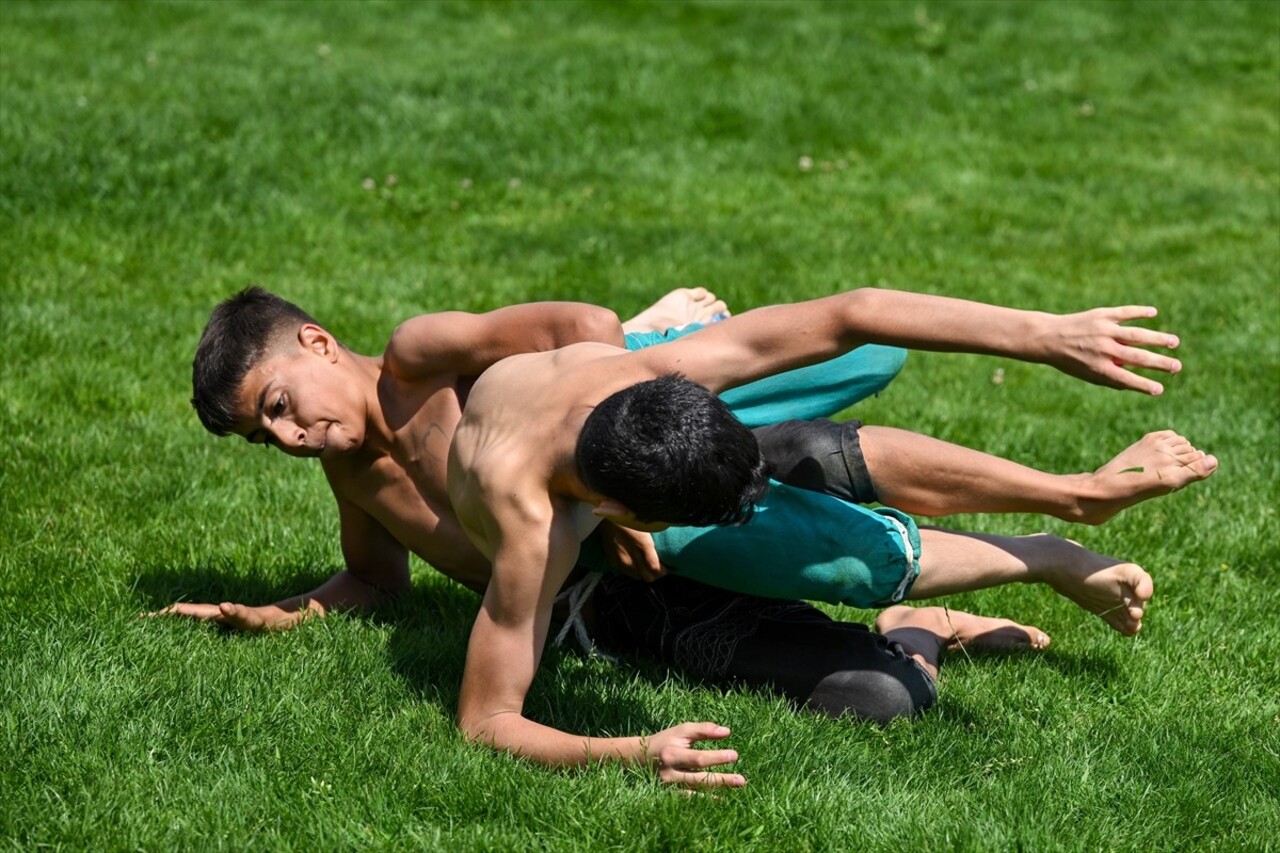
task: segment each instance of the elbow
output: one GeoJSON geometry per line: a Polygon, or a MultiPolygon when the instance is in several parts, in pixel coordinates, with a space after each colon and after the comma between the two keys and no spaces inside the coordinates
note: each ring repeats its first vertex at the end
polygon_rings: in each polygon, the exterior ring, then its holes
{"type": "Polygon", "coordinates": [[[406,571],[402,576],[398,575],[392,578],[387,579],[375,586],[387,601],[396,601],[401,599],[411,590],[412,584],[409,576],[406,571]]]}
{"type": "Polygon", "coordinates": [[[869,287],[859,287],[844,293],[843,298],[849,312],[856,316],[865,316],[867,312],[876,310],[878,303],[884,292],[881,288],[869,287]]]}
{"type": "Polygon", "coordinates": [[[607,343],[619,346],[623,344],[624,338],[621,322],[617,314],[610,309],[597,306],[587,306],[578,318],[575,331],[579,340],[607,343]]]}
{"type": "Polygon", "coordinates": [[[491,716],[478,711],[459,708],[455,724],[466,742],[477,743],[491,747],[495,746],[495,734],[490,723],[491,716]]]}
{"type": "Polygon", "coordinates": [[[475,718],[464,714],[460,710],[456,719],[456,724],[459,731],[467,742],[483,741],[483,733],[475,718]]]}
{"type": "Polygon", "coordinates": [[[864,338],[867,333],[869,325],[874,324],[877,317],[883,321],[884,304],[883,297],[886,291],[872,287],[860,287],[839,295],[839,306],[836,313],[844,330],[842,343],[848,347],[856,346],[866,342],[864,338]]]}

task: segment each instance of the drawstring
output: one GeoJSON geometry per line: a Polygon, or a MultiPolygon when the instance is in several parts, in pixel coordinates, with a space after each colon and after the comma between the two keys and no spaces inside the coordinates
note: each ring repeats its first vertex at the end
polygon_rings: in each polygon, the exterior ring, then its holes
{"type": "Polygon", "coordinates": [[[604,575],[600,572],[590,572],[575,584],[559,593],[554,602],[558,603],[567,599],[569,604],[569,614],[553,642],[556,647],[562,645],[571,628],[579,645],[587,655],[598,655],[612,661],[611,656],[597,650],[587,631],[582,615],[583,608],[604,575]]]}

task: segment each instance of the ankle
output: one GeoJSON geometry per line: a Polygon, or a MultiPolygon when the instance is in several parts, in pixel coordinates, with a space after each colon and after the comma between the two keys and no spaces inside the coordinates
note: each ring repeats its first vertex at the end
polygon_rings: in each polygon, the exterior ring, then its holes
{"type": "Polygon", "coordinates": [[[1064,475],[1066,486],[1061,512],[1056,514],[1059,519],[1073,523],[1090,523],[1091,508],[1099,501],[1105,498],[1100,487],[1097,472],[1071,475],[1064,475]]]}
{"type": "Polygon", "coordinates": [[[1064,564],[1062,550],[1072,547],[1068,540],[1049,534],[1040,533],[1019,538],[1026,542],[1026,548],[1021,554],[1026,570],[1021,582],[1028,584],[1046,584],[1051,585],[1058,579],[1064,564]]]}

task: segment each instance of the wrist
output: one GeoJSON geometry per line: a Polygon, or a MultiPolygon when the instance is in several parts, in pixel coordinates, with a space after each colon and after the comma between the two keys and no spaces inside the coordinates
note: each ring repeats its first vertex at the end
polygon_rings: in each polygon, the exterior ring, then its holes
{"type": "Polygon", "coordinates": [[[1035,363],[1050,363],[1058,353],[1060,346],[1057,328],[1062,316],[1040,311],[1025,311],[1024,320],[1012,353],[1022,360],[1035,363]]]}

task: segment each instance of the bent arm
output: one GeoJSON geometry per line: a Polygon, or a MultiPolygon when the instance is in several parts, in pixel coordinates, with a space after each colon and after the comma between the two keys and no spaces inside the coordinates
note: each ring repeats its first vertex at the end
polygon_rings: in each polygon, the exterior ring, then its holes
{"type": "Polygon", "coordinates": [[[304,617],[308,615],[325,615],[332,611],[366,611],[407,591],[411,586],[407,550],[375,519],[358,506],[342,498],[338,498],[341,546],[346,569],[337,573],[314,590],[276,603],[272,607],[304,617]]]}
{"type": "Polygon", "coordinates": [[[216,622],[241,631],[280,631],[292,629],[311,616],[323,616],[332,611],[366,611],[406,591],[410,585],[407,551],[374,519],[353,504],[339,499],[342,547],[346,568],[336,573],[315,589],[270,604],[255,606],[232,602],[212,603],[178,602],[158,612],[216,622]]]}
{"type": "Polygon", "coordinates": [[[733,750],[695,749],[698,741],[725,739],[730,730],[710,722],[684,723],[647,737],[598,738],[571,734],[523,717],[523,706],[546,641],[554,597],[576,561],[579,545],[575,526],[563,517],[547,525],[511,526],[503,530],[489,517],[489,542],[494,542],[494,573],[471,634],[459,702],[458,723],[467,738],[548,766],[579,767],[600,761],[654,764],[663,783],[704,787],[737,787],[746,783],[741,775],[707,770],[738,760],[733,750]]]}
{"type": "Polygon", "coordinates": [[[639,737],[597,738],[575,735],[529,720],[523,716],[523,704],[536,670],[547,631],[547,618],[541,613],[535,620],[512,622],[491,596],[487,595],[471,633],[459,706],[459,726],[467,738],[548,766],[579,767],[599,760],[619,760],[630,763],[642,762],[646,758],[645,740],[639,737]]]}
{"type": "Polygon", "coordinates": [[[865,288],[805,302],[761,308],[741,314],[666,345],[629,354],[627,358],[644,359],[655,373],[679,372],[717,392],[769,375],[823,361],[870,342],[922,350],[987,354],[1050,364],[1069,374],[1098,384],[1159,394],[1163,386],[1124,369],[1129,365],[1175,373],[1182,367],[1174,358],[1150,352],[1142,347],[1177,347],[1178,339],[1166,333],[1121,324],[1131,320],[1155,316],[1155,308],[1140,306],[1095,309],[1077,314],[1061,315],[1002,307],[967,300],[898,291],[865,288]]]}
{"type": "Polygon", "coordinates": [[[541,518],[539,512],[512,507],[485,513],[486,536],[493,549],[493,573],[470,637],[459,701],[458,723],[466,738],[552,766],[581,766],[604,757],[638,762],[645,755],[641,738],[591,738],[572,735],[523,717],[524,701],[539,664],[548,633],[554,596],[572,569],[580,549],[573,526],[567,519],[555,517],[549,506],[541,518]]]}
{"type": "Polygon", "coordinates": [[[581,303],[544,302],[510,306],[482,314],[454,311],[420,315],[404,322],[394,331],[385,354],[399,377],[410,379],[444,373],[466,376],[478,375],[501,358],[523,353],[545,351],[580,342],[600,342],[622,347],[624,338],[618,316],[608,309],[581,303]]]}

